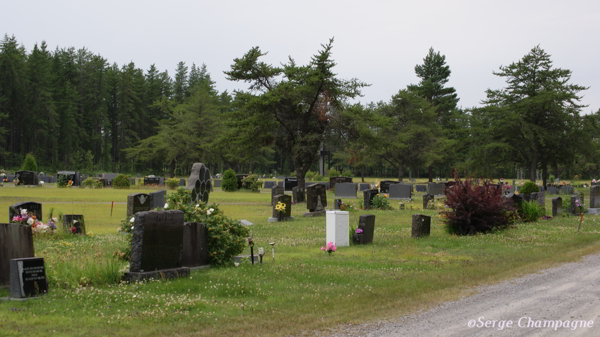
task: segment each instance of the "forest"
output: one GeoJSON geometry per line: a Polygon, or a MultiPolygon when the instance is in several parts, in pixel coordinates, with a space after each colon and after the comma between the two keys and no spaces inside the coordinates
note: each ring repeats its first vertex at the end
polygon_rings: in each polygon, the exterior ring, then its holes
{"type": "Polygon", "coordinates": [[[29,50],[13,36],[5,35],[0,44],[0,169],[17,170],[28,153],[33,154],[41,171],[75,170],[90,174],[109,172],[186,176],[194,162],[203,162],[215,173],[231,168],[238,172],[274,175],[295,175],[303,181],[305,177],[318,175],[320,154],[325,158],[326,168],[358,176],[396,177],[448,177],[454,169],[463,176],[512,178],[521,175],[534,181],[539,178],[587,179],[600,178],[600,110],[584,116],[580,99],[587,88],[570,82],[571,70],[553,67],[551,56],[538,45],[507,66],[501,66],[491,76],[501,76],[506,85],[499,89],[482,89],[486,96],[480,107],[460,107],[458,92],[448,84],[451,72],[442,51],[427,50],[422,64],[404,66],[413,68],[420,82],[401,89],[386,102],[355,103],[366,83],[356,79],[340,79],[335,72],[335,62],[332,57],[333,39],[323,44],[307,65],[298,65],[292,58],[278,65],[265,64],[261,58],[267,52],[255,47],[232,61],[231,69],[221,69],[230,81],[238,81],[243,90],[219,92],[206,64],[178,62],[174,76],[151,65],[146,71],[133,63],[118,65],[87,49],[73,47],[50,50],[44,40],[29,50]]]}

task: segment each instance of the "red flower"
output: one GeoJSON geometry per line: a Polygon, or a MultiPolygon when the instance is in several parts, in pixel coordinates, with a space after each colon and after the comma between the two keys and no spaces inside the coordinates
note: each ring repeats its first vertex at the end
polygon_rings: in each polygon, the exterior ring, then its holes
{"type": "Polygon", "coordinates": [[[73,234],[75,234],[77,230],[78,229],[74,226],[73,225],[70,229],[73,234]]]}

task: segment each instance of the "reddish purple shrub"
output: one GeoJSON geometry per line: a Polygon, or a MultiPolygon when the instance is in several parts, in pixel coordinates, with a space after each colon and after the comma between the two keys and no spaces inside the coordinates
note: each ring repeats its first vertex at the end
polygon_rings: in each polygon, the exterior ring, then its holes
{"type": "Polygon", "coordinates": [[[505,228],[511,224],[516,220],[516,211],[511,200],[503,197],[501,188],[486,181],[482,186],[473,185],[471,180],[456,180],[456,184],[447,188],[445,205],[452,210],[441,212],[445,217],[448,232],[452,234],[463,235],[472,235],[480,232],[484,233],[497,228],[505,228]]]}

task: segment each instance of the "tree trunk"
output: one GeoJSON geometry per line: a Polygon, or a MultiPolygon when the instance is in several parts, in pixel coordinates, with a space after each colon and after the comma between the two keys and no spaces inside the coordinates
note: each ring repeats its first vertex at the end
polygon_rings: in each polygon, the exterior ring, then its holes
{"type": "Polygon", "coordinates": [[[403,165],[399,165],[398,168],[398,175],[399,181],[403,181],[403,175],[404,171],[403,169],[403,165]]]}
{"type": "Polygon", "coordinates": [[[547,165],[545,165],[543,166],[542,175],[543,184],[544,190],[547,184],[547,182],[548,174],[547,165]]]}
{"type": "Polygon", "coordinates": [[[360,172],[361,174],[361,182],[364,183],[364,166],[361,166],[360,172]]]}
{"type": "Polygon", "coordinates": [[[428,176],[429,182],[433,182],[433,169],[431,165],[428,168],[428,176]]]}
{"type": "Polygon", "coordinates": [[[296,170],[297,186],[303,189],[304,191],[305,181],[305,175],[308,170],[308,168],[311,166],[307,165],[305,166],[307,167],[301,166],[296,166],[296,170]]]}
{"type": "Polygon", "coordinates": [[[533,156],[532,160],[531,158],[530,169],[530,180],[534,182],[536,182],[537,177],[536,174],[537,164],[537,160],[536,156],[533,156]]]}

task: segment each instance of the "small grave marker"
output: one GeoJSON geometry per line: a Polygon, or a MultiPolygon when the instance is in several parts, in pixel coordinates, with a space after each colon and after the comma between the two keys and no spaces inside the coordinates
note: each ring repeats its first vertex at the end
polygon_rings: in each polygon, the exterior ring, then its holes
{"type": "Polygon", "coordinates": [[[10,260],[10,280],[11,296],[14,298],[23,298],[40,295],[48,292],[48,285],[45,274],[44,259],[39,257],[31,257],[29,258],[19,258],[10,260]]]}

